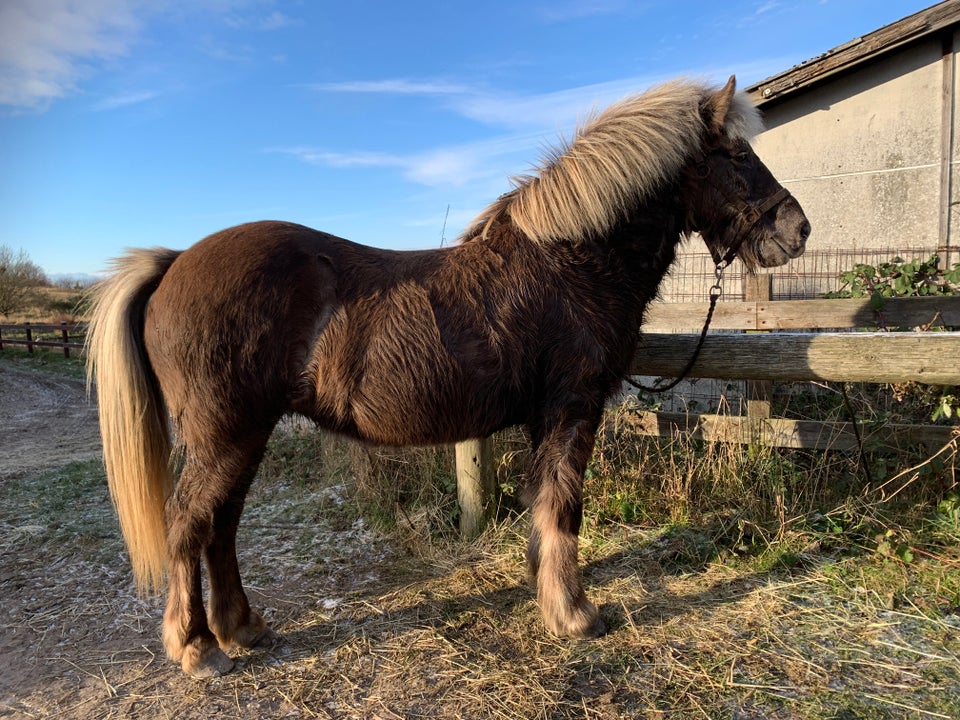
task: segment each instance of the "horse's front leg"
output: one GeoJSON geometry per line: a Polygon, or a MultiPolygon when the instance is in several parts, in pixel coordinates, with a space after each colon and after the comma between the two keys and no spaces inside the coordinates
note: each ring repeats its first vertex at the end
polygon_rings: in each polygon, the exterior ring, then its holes
{"type": "Polygon", "coordinates": [[[578,535],[582,519],[582,489],[583,475],[592,452],[598,422],[593,420],[579,420],[556,425],[546,430],[536,447],[526,497],[532,513],[532,526],[527,558],[531,579],[536,583],[539,605],[548,629],[562,637],[595,637],[606,630],[595,605],[586,598],[578,561],[578,535]]]}

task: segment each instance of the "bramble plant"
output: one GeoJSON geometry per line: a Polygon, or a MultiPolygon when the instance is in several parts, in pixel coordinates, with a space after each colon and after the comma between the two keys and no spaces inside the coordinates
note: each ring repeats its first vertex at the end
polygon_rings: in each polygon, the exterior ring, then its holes
{"type": "Polygon", "coordinates": [[[884,298],[899,297],[960,294],[960,262],[945,270],[940,270],[940,256],[933,254],[926,261],[918,259],[905,261],[898,256],[875,266],[859,263],[853,269],[840,274],[841,289],[827,294],[826,298],[870,298],[874,309],[880,310],[884,298]]]}
{"type": "MultiPolygon", "coordinates": [[[[927,260],[915,259],[907,261],[898,256],[875,266],[861,263],[838,275],[842,286],[838,291],[827,293],[826,298],[869,298],[871,308],[879,313],[888,297],[920,297],[960,295],[960,263],[955,263],[950,269],[941,269],[939,255],[933,253],[927,260]]],[[[939,388],[932,388],[914,383],[900,383],[895,390],[895,396],[901,401],[909,395],[922,396],[923,402],[933,404],[931,418],[933,422],[950,421],[960,414],[960,408],[956,388],[947,386],[939,388]]]]}

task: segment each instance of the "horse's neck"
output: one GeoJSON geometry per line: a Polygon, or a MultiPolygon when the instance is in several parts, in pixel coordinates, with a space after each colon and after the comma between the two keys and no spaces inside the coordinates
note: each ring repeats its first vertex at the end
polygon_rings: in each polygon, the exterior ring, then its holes
{"type": "Polygon", "coordinates": [[[627,285],[638,294],[643,305],[655,296],[658,287],[674,261],[684,228],[684,209],[674,188],[666,188],[660,195],[641,205],[627,218],[617,225],[605,241],[613,250],[616,261],[621,265],[627,285]]]}

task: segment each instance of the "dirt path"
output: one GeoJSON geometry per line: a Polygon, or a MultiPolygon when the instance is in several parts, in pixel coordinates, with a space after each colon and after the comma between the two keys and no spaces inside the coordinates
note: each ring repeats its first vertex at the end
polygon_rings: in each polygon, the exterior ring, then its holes
{"type": "Polygon", "coordinates": [[[74,378],[53,376],[30,368],[16,367],[6,363],[0,366],[0,480],[20,476],[33,471],[60,466],[67,462],[94,459],[100,456],[101,450],[95,402],[87,402],[83,381],[74,378]]]}

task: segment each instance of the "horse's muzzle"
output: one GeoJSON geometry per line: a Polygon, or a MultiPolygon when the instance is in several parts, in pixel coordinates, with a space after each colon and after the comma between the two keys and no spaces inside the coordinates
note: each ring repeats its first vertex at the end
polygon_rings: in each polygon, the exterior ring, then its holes
{"type": "Polygon", "coordinates": [[[777,206],[773,227],[773,247],[765,248],[761,260],[763,266],[770,267],[780,265],[803,254],[807,240],[811,233],[812,228],[798,201],[791,194],[777,206]]]}

